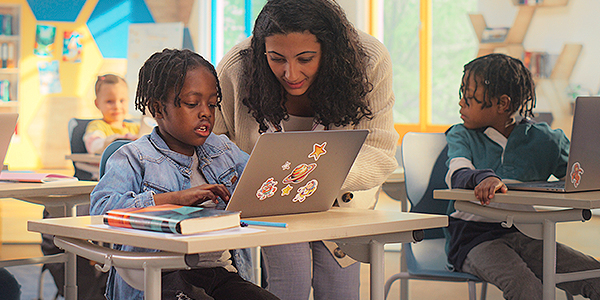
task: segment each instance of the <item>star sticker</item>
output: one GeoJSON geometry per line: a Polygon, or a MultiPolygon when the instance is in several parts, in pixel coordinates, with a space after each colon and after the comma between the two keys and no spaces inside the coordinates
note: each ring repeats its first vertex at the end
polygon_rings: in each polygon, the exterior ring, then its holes
{"type": "Polygon", "coordinates": [[[286,187],[282,188],[281,192],[281,196],[285,196],[290,194],[291,190],[293,190],[293,187],[292,186],[288,184],[286,187]]]}
{"type": "Polygon", "coordinates": [[[282,166],[282,170],[286,170],[290,169],[291,163],[288,161],[286,161],[282,166]]]}
{"type": "Polygon", "coordinates": [[[327,152],[325,149],[326,144],[327,146],[327,142],[323,142],[322,144],[314,144],[313,147],[313,152],[308,155],[308,158],[314,158],[316,162],[320,157],[320,156],[326,154],[327,152]]]}

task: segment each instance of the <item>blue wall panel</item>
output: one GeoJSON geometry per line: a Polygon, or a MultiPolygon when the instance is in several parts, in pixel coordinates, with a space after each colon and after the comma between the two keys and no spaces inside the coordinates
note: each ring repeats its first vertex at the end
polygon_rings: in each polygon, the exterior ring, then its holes
{"type": "Polygon", "coordinates": [[[87,0],[71,0],[67,1],[45,0],[27,0],[28,3],[35,17],[39,21],[55,21],[74,22],[86,1],[87,0]]]}
{"type": "Polygon", "coordinates": [[[135,23],[154,23],[154,20],[148,8],[143,0],[99,0],[87,23],[89,29],[104,58],[127,58],[127,52],[129,25],[135,23]]]}

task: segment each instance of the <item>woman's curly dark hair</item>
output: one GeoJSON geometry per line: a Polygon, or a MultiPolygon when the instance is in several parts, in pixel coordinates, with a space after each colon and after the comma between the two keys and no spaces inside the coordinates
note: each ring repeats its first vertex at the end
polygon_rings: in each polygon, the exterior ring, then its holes
{"type": "Polygon", "coordinates": [[[459,94],[460,100],[465,95],[469,87],[470,78],[473,76],[475,84],[474,91],[478,90],[480,83],[484,89],[484,99],[475,99],[483,103],[482,108],[491,107],[492,105],[491,99],[499,99],[503,95],[507,95],[511,98],[510,107],[510,114],[519,111],[520,116],[525,118],[529,117],[533,117],[533,110],[536,104],[536,98],[534,82],[531,73],[523,64],[520,60],[503,54],[494,53],[477,58],[468,63],[464,67],[463,82],[460,87],[459,94]]]}
{"type": "Polygon", "coordinates": [[[213,74],[216,80],[217,98],[217,105],[219,105],[222,99],[222,95],[219,81],[214,66],[198,54],[187,49],[164,49],[160,52],[156,52],[147,59],[139,71],[138,84],[135,99],[135,107],[145,115],[146,107],[155,118],[156,108],[155,103],[167,104],[169,93],[175,92],[174,106],[180,106],[180,100],[179,95],[184,84],[187,71],[195,69],[199,67],[204,67],[213,74]]]}
{"type": "Polygon", "coordinates": [[[286,100],[285,91],[269,67],[265,53],[265,38],[277,34],[301,33],[307,31],[315,35],[322,51],[319,69],[316,78],[307,91],[307,95],[311,102],[315,120],[326,127],[330,125],[343,126],[350,124],[358,124],[362,118],[372,118],[372,113],[366,101],[365,97],[373,88],[367,77],[366,67],[368,58],[358,38],[358,33],[347,19],[339,5],[330,0],[269,0],[260,13],[255,23],[250,48],[241,51],[244,62],[244,85],[246,93],[242,100],[259,124],[259,132],[265,132],[268,128],[268,123],[272,124],[277,130],[281,130],[280,122],[289,118],[285,105],[286,100]]]}

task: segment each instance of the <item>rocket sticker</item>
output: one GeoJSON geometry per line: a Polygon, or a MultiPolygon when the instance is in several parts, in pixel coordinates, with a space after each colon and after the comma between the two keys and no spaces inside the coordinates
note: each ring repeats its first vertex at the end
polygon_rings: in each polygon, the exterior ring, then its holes
{"type": "Polygon", "coordinates": [[[261,201],[273,196],[277,190],[276,184],[277,185],[278,184],[277,180],[276,182],[273,177],[271,177],[264,182],[256,193],[257,198],[261,201]]]}
{"type": "Polygon", "coordinates": [[[570,180],[576,189],[580,183],[582,176],[582,175],[584,172],[583,168],[581,167],[579,162],[575,162],[572,166],[570,176],[570,180]]]}

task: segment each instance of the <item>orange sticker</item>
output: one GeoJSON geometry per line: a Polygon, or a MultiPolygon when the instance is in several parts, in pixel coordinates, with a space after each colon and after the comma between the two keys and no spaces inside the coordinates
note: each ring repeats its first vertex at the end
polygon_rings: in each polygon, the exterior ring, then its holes
{"type": "Polygon", "coordinates": [[[572,166],[570,176],[570,180],[576,189],[577,188],[582,178],[582,174],[584,173],[584,169],[581,167],[579,162],[575,162],[572,166]]]}
{"type": "Polygon", "coordinates": [[[327,144],[327,142],[323,142],[322,144],[314,144],[313,147],[313,151],[308,156],[308,158],[314,158],[315,162],[316,161],[323,155],[327,153],[326,149],[325,151],[325,147],[327,144]]]}

